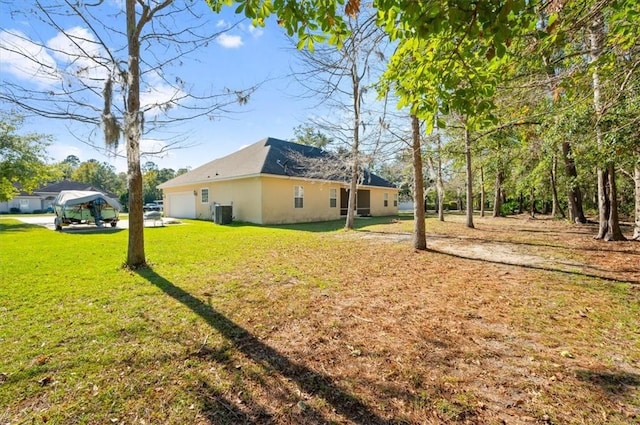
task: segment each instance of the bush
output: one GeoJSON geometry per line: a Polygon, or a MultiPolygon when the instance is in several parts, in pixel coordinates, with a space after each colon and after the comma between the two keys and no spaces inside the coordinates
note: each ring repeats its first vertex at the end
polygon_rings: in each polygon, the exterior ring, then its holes
{"type": "Polygon", "coordinates": [[[502,216],[511,215],[517,213],[519,210],[519,204],[517,200],[510,200],[505,203],[501,205],[500,212],[502,216]]]}
{"type": "Polygon", "coordinates": [[[33,214],[43,214],[44,212],[44,211],[40,209],[35,209],[37,210],[33,210],[32,213],[33,214]]]}
{"type": "Polygon", "coordinates": [[[19,214],[21,212],[20,208],[16,207],[11,207],[9,212],[12,214],[19,214]]]}

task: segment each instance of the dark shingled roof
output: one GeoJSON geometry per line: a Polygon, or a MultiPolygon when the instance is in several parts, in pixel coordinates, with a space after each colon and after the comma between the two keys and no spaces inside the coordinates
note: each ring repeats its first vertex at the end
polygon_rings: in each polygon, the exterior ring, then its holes
{"type": "Polygon", "coordinates": [[[106,191],[99,187],[86,183],[69,180],[61,180],[63,181],[51,183],[34,190],[33,193],[41,195],[50,194],[57,194],[62,191],[70,190],[79,191],[95,191],[100,192],[112,198],[117,199],[117,195],[106,191]]]}
{"type": "MultiPolygon", "coordinates": [[[[306,173],[305,166],[295,159],[301,156],[312,159],[328,158],[331,154],[318,148],[273,138],[267,138],[226,156],[207,163],[160,185],[160,188],[180,186],[188,184],[253,176],[260,174],[314,178],[312,173],[306,173]]],[[[393,188],[393,184],[374,174],[366,172],[361,184],[371,186],[388,187],[393,188]]],[[[332,180],[345,181],[345,177],[339,176],[321,178],[325,180],[332,180]]]]}

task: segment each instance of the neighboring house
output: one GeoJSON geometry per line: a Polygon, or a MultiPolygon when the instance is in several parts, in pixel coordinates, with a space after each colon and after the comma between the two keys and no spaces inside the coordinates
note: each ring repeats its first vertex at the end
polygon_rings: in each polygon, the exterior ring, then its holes
{"type": "MultiPolygon", "coordinates": [[[[302,155],[306,158],[317,158],[328,157],[327,153],[317,148],[272,138],[267,138],[229,155],[203,165],[158,186],[163,190],[165,216],[180,218],[194,218],[212,220],[216,205],[231,205],[234,219],[259,224],[275,224],[334,220],[347,215],[348,206],[348,182],[343,178],[312,178],[295,160],[302,155]]],[[[398,214],[398,189],[382,178],[366,172],[357,192],[357,215],[381,216],[398,214]]]]}
{"type": "Polygon", "coordinates": [[[54,200],[61,190],[82,190],[99,191],[112,197],[116,196],[90,184],[67,180],[63,181],[49,184],[34,190],[31,194],[21,191],[18,195],[8,202],[0,202],[0,213],[4,213],[9,212],[13,209],[18,209],[22,213],[30,213],[36,211],[44,211],[51,207],[54,200]]]}

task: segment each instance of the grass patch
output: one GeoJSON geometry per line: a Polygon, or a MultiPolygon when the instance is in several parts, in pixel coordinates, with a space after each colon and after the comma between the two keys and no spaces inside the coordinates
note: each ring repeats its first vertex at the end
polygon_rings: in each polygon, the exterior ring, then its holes
{"type": "Polygon", "coordinates": [[[581,274],[570,273],[555,264],[534,268],[456,256],[435,250],[415,253],[407,241],[372,239],[367,236],[410,232],[413,223],[406,217],[356,219],[357,231],[345,232],[342,221],[282,226],[258,226],[240,223],[220,227],[209,222],[185,220],[183,225],[144,229],[148,268],[133,272],[121,267],[126,256],[127,232],[56,232],[10,219],[0,218],[0,420],[4,423],[188,423],[217,424],[256,423],[474,423],[529,422],[624,424],[640,419],[640,336],[638,326],[640,298],[637,271],[628,270],[629,259],[640,258],[638,243],[598,244],[573,225],[512,219],[479,219],[474,232],[448,216],[445,224],[428,217],[427,232],[476,248],[499,242],[522,248],[524,253],[570,260],[581,274]],[[596,277],[597,272],[614,278],[596,277]]]}

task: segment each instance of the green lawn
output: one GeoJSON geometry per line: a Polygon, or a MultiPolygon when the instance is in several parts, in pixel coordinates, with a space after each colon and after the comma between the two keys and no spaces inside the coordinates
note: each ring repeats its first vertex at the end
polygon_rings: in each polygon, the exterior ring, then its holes
{"type": "MultiPolygon", "coordinates": [[[[126,256],[127,230],[110,229],[58,232],[0,217],[0,423],[234,424],[239,423],[289,424],[306,423],[499,423],[506,419],[551,417],[558,423],[623,423],[640,418],[639,376],[638,285],[610,282],[568,274],[483,263],[434,252],[415,253],[408,243],[371,242],[355,236],[371,232],[407,232],[413,226],[408,217],[357,219],[358,232],[343,232],[341,222],[266,227],[237,223],[227,226],[185,219],[184,224],[144,229],[148,269],[133,272],[121,266],[126,256]]],[[[428,230],[461,231],[459,224],[429,222],[428,230]]],[[[517,235],[519,245],[531,234],[534,248],[542,236],[527,232],[517,235]]],[[[625,255],[640,258],[640,252],[630,243],[625,255]]]]}

